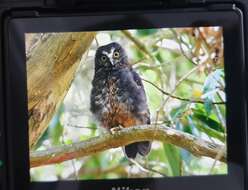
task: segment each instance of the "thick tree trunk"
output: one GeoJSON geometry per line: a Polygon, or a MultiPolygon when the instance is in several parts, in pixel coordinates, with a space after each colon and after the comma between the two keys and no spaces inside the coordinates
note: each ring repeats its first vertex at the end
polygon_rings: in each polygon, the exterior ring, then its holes
{"type": "Polygon", "coordinates": [[[82,56],[88,49],[94,39],[95,33],[87,32],[85,33],[69,33],[51,34],[42,40],[30,51],[27,59],[28,87],[28,100],[29,122],[29,145],[31,149],[34,146],[47,128],[49,123],[63,100],[70,86],[79,65],[82,56]]]}

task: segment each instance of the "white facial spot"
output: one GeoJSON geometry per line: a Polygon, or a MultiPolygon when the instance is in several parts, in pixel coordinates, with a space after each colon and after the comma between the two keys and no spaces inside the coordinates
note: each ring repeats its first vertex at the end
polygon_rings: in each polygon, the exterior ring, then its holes
{"type": "Polygon", "coordinates": [[[108,57],[112,65],[114,65],[113,56],[113,54],[115,50],[115,48],[111,48],[111,49],[110,53],[106,51],[101,52],[108,57]]]}

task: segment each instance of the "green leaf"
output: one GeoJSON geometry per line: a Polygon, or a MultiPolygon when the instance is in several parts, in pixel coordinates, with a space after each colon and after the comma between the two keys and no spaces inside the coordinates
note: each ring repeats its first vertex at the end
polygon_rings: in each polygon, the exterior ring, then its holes
{"type": "Polygon", "coordinates": [[[158,52],[155,56],[157,60],[161,63],[165,62],[164,61],[164,60],[160,52],[158,52]]]}
{"type": "Polygon", "coordinates": [[[181,56],[181,54],[179,54],[179,53],[167,50],[165,50],[161,48],[160,50],[159,48],[158,52],[157,50],[155,55],[156,59],[161,63],[159,64],[163,64],[169,60],[173,61],[175,59],[181,56]]]}
{"type": "Polygon", "coordinates": [[[51,136],[53,145],[59,145],[60,143],[60,138],[63,134],[63,131],[64,129],[60,122],[58,122],[56,126],[53,130],[51,136]]]}
{"type": "Polygon", "coordinates": [[[226,139],[225,138],[224,130],[220,123],[216,120],[214,119],[213,114],[209,116],[205,115],[204,112],[198,111],[200,110],[196,111],[194,109],[194,113],[192,116],[194,120],[195,124],[194,126],[200,131],[203,132],[209,136],[217,139],[223,142],[225,142],[226,139]]]}
{"type": "Polygon", "coordinates": [[[135,46],[136,47],[132,47],[132,51],[133,57],[135,61],[143,60],[145,57],[143,53],[144,52],[142,52],[135,46]]]}
{"type": "Polygon", "coordinates": [[[225,142],[226,141],[224,133],[221,133],[206,126],[205,125],[197,124],[198,125],[194,125],[200,130],[198,131],[201,131],[205,133],[209,136],[213,137],[221,141],[221,142],[225,142]]]}
{"type": "Polygon", "coordinates": [[[68,139],[67,141],[66,139],[64,143],[67,145],[73,144],[73,140],[72,139],[68,139]]]}
{"type": "Polygon", "coordinates": [[[204,104],[204,105],[207,115],[210,115],[212,111],[213,107],[213,104],[211,100],[212,99],[206,98],[204,104]]]}
{"type": "Polygon", "coordinates": [[[205,115],[200,114],[196,112],[194,112],[193,117],[199,120],[203,123],[207,125],[210,128],[217,131],[224,133],[224,130],[221,124],[215,120],[205,115]]]}
{"type": "Polygon", "coordinates": [[[159,30],[157,29],[140,29],[142,30],[137,30],[137,32],[136,32],[138,36],[148,36],[154,34],[159,30]]]}
{"type": "Polygon", "coordinates": [[[192,120],[192,117],[189,115],[187,116],[186,117],[188,125],[185,126],[183,131],[187,133],[192,134],[194,135],[193,130],[193,129],[195,126],[192,120]]]}
{"type": "Polygon", "coordinates": [[[49,139],[49,134],[47,129],[42,135],[41,137],[36,144],[33,149],[34,150],[38,149],[42,144],[45,140],[49,139]]]}
{"type": "Polygon", "coordinates": [[[173,109],[170,113],[170,114],[172,118],[172,120],[174,120],[181,117],[185,112],[187,110],[188,104],[189,103],[183,103],[182,105],[178,107],[173,109]]]}
{"type": "Polygon", "coordinates": [[[170,144],[164,144],[163,146],[166,157],[170,167],[172,176],[180,176],[181,174],[181,157],[180,152],[178,148],[170,144]]]}

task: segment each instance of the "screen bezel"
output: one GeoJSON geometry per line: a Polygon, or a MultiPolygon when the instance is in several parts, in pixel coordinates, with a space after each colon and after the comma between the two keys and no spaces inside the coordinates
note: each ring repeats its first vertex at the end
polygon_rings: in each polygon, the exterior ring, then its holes
{"type": "Polygon", "coordinates": [[[23,18],[7,18],[5,25],[6,30],[5,51],[5,91],[7,106],[6,124],[8,137],[8,163],[10,175],[9,181],[12,185],[12,189],[19,189],[19,188],[36,190],[47,189],[54,189],[58,190],[71,189],[71,190],[82,189],[97,190],[100,186],[104,189],[111,189],[114,187],[129,187],[129,189],[151,189],[155,190],[164,189],[176,189],[187,188],[194,190],[201,188],[203,190],[211,189],[216,190],[222,188],[227,190],[238,189],[243,189],[244,181],[245,157],[245,123],[244,78],[244,50],[243,39],[242,16],[241,11],[237,10],[216,10],[208,11],[204,10],[174,11],[158,11],[114,13],[108,14],[103,13],[78,15],[72,16],[48,16],[40,14],[39,17],[23,18]],[[98,180],[76,181],[40,182],[30,182],[29,175],[28,126],[26,70],[25,42],[24,33],[45,32],[69,32],[106,30],[133,29],[169,27],[191,27],[193,26],[222,26],[224,33],[224,40],[226,84],[227,103],[228,157],[228,174],[215,176],[196,176],[167,178],[137,179],[98,180]],[[232,128],[229,126],[241,126],[238,128],[232,128]]]}

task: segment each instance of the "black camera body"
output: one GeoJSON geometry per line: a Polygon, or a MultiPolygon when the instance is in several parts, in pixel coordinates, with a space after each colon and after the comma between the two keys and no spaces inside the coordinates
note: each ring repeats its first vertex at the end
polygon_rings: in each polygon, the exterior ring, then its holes
{"type": "MultiPolygon", "coordinates": [[[[241,58],[245,63],[242,67],[242,74],[241,81],[235,81],[241,97],[240,101],[242,101],[244,106],[238,118],[242,118],[242,127],[247,127],[247,105],[248,89],[243,87],[247,85],[246,82],[248,79],[248,68],[247,64],[248,54],[248,0],[155,0],[121,0],[117,1],[111,0],[0,0],[0,17],[1,23],[0,38],[1,48],[0,55],[1,59],[0,63],[0,189],[7,190],[14,190],[22,188],[20,181],[25,181],[28,177],[26,170],[23,174],[24,167],[16,162],[27,164],[28,150],[25,157],[14,158],[13,152],[16,152],[15,155],[22,154],[23,149],[18,148],[24,146],[24,142],[17,142],[13,145],[13,141],[15,130],[7,128],[9,122],[16,119],[15,117],[11,118],[9,110],[9,106],[12,102],[7,101],[9,94],[5,92],[8,86],[19,89],[19,86],[11,86],[6,79],[8,72],[9,66],[6,66],[6,53],[10,54],[6,48],[7,41],[10,37],[6,34],[9,32],[5,26],[11,18],[29,18],[62,17],[84,15],[96,15],[133,14],[153,11],[173,13],[184,12],[191,10],[198,12],[204,11],[210,14],[214,10],[224,11],[236,6],[243,18],[242,28],[243,42],[243,57],[241,58]],[[21,178],[16,183],[16,178],[21,178]]],[[[238,170],[242,170],[244,175],[239,177],[243,179],[241,184],[237,189],[248,189],[248,163],[247,138],[248,136],[247,129],[243,129],[241,138],[237,139],[241,132],[234,132],[235,140],[229,139],[235,146],[231,144],[229,148],[233,150],[231,154],[239,154],[239,157],[231,159],[240,167],[238,170]],[[240,146],[239,150],[231,148],[240,146]]],[[[149,190],[155,189],[173,188],[173,184],[166,187],[162,187],[162,183],[158,183],[152,180],[147,183],[138,182],[136,187],[131,184],[136,184],[134,180],[129,182],[120,182],[111,181],[113,190],[149,190]]],[[[199,178],[199,184],[195,180],[193,187],[203,188],[201,183],[203,180],[199,178]]],[[[51,182],[50,186],[41,186],[51,189],[56,189],[57,185],[51,182]]],[[[222,188],[222,184],[226,181],[217,181],[216,188],[222,188]]],[[[29,190],[38,189],[43,189],[36,185],[31,185],[29,190]]],[[[89,183],[90,187],[97,187],[97,181],[89,183]]],[[[109,188],[111,185],[106,185],[107,183],[102,182],[97,189],[100,189],[102,184],[109,188]]],[[[74,185],[72,189],[83,188],[83,185],[79,186],[74,185]]],[[[64,188],[69,189],[72,183],[67,183],[64,188]]],[[[205,183],[214,183],[215,179],[211,179],[205,183]]],[[[11,106],[15,107],[22,106],[22,103],[11,106]]],[[[106,22],[107,26],[112,28],[112,24],[106,22]]],[[[227,69],[229,78],[232,71],[227,69]]],[[[143,21],[138,20],[134,22],[136,24],[143,21]]],[[[182,179],[182,188],[185,181],[182,179]]],[[[236,38],[234,33],[232,40],[236,38]]],[[[117,28],[121,25],[117,24],[117,28]]],[[[93,28],[89,27],[89,31],[93,28]]],[[[57,189],[64,189],[60,187],[57,189]]],[[[239,40],[239,36],[236,36],[239,40]]]]}

